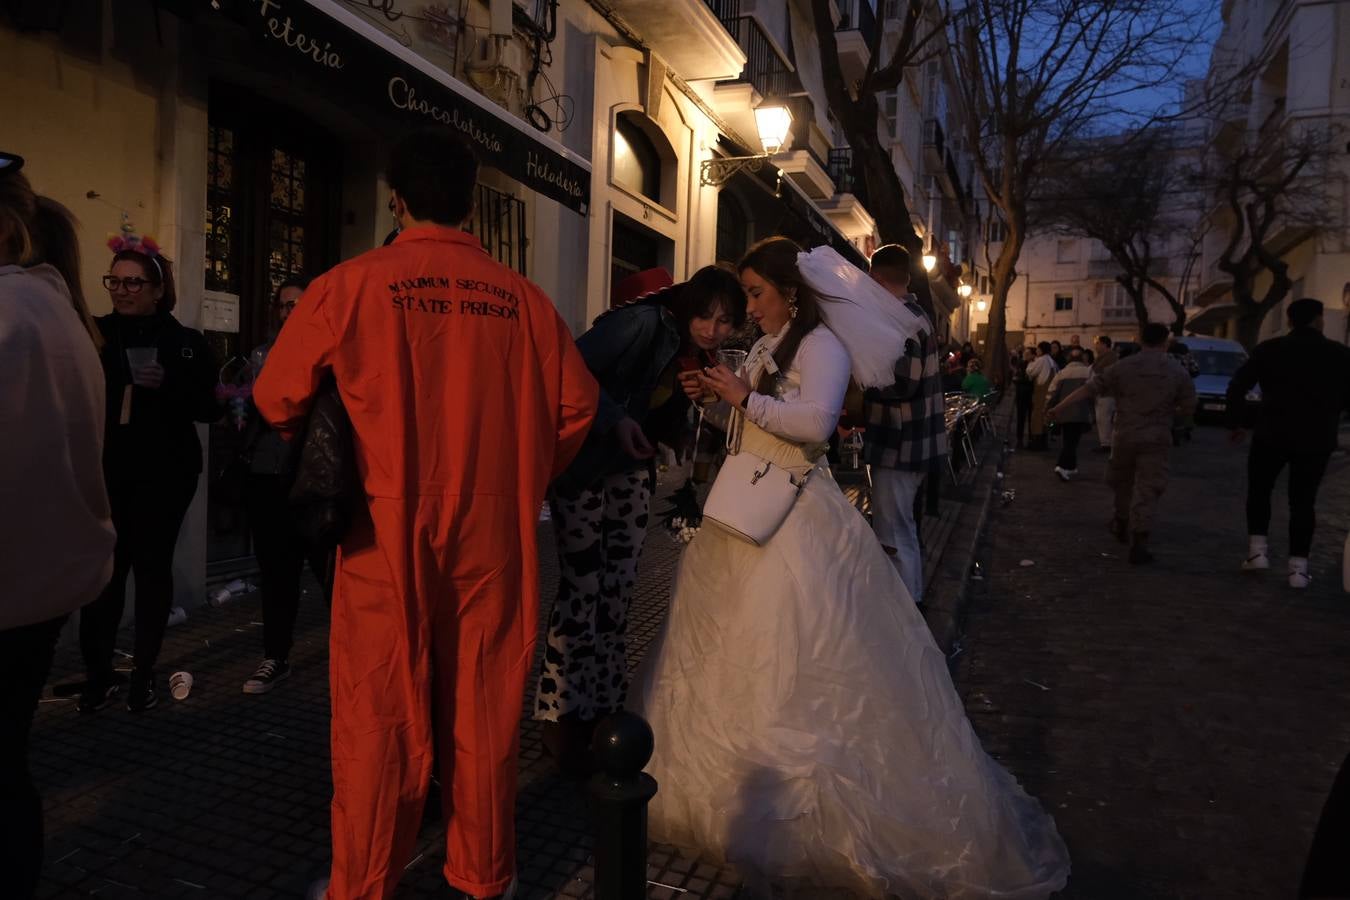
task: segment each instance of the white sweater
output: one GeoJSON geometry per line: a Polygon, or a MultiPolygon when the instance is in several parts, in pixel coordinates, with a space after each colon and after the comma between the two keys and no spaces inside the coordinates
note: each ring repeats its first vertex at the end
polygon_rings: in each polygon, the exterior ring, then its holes
{"type": "Polygon", "coordinates": [[[70,612],[95,598],[111,577],[115,537],[103,477],[102,458],[105,412],[105,382],[98,354],[73,305],[63,278],[47,265],[26,269],[16,266],[0,266],[0,466],[0,630],[49,620],[70,612]]]}
{"type": "MultiPolygon", "coordinates": [[[[759,427],[786,440],[801,443],[825,443],[832,436],[841,416],[851,370],[850,358],[842,343],[827,327],[820,325],[802,338],[791,365],[779,384],[779,394],[776,398],[752,392],[747,402],[747,417],[759,427]]],[[[786,328],[779,335],[762,338],[751,351],[748,363],[753,369],[756,359],[771,353],[786,332],[786,328]]]]}

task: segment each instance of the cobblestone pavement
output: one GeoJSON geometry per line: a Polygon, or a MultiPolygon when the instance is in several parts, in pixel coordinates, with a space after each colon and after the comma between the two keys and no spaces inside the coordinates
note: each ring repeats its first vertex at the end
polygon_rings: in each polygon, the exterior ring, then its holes
{"type": "Polygon", "coordinates": [[[1341,544],[1350,525],[1350,458],[1335,458],[1321,491],[1312,588],[1300,594],[1285,586],[1286,519],[1277,493],[1273,569],[1267,578],[1242,577],[1237,568],[1247,548],[1243,515],[1245,452],[1228,447],[1221,429],[1199,429],[1194,443],[1173,451],[1172,477],[1153,542],[1158,561],[1152,568],[1131,567],[1104,527],[1110,511],[1104,456],[1086,453],[1078,481],[1064,485],[1052,474],[1053,456],[1019,453],[1009,461],[1006,480],[1017,498],[995,512],[982,553],[986,570],[970,609],[965,651],[958,657],[958,686],[987,749],[1004,762],[1053,813],[1073,855],[1073,876],[1063,896],[1096,900],[1293,898],[1317,817],[1340,762],[1350,750],[1350,599],[1340,587],[1341,544]]]}
{"type": "MultiPolygon", "coordinates": [[[[261,625],[256,593],[222,607],[193,609],[186,624],[170,628],[159,671],[162,678],[181,668],[194,673],[191,697],[180,703],[163,696],[156,710],[134,717],[117,704],[94,716],[79,717],[71,700],[45,698],[38,711],[32,749],[33,769],[46,801],[48,842],[41,898],[297,898],[311,880],[325,872],[329,857],[328,809],[331,792],[328,755],[327,622],[324,606],[311,585],[302,604],[291,678],[265,697],[245,696],[239,689],[261,658],[261,625]]],[[[537,726],[524,716],[521,783],[517,812],[521,899],[590,897],[588,802],[584,789],[555,776],[541,748],[537,726]]],[[[664,615],[679,547],[655,527],[645,547],[639,590],[630,612],[630,663],[636,665],[664,615]]],[[[650,898],[719,899],[738,896],[736,874],[656,845],[649,855],[650,898]]],[[[429,809],[417,856],[409,866],[400,897],[448,897],[442,877],[443,835],[435,809],[429,809]]],[[[541,576],[544,601],[551,602],[557,577],[550,526],[540,525],[541,576]]],[[[935,546],[949,534],[961,503],[949,497],[924,526],[935,546]]],[[[67,638],[58,653],[52,684],[79,678],[78,651],[67,638]]],[[[131,634],[124,629],[120,642],[129,648],[131,634]]],[[[929,571],[936,565],[937,552],[929,552],[929,571]]]]}

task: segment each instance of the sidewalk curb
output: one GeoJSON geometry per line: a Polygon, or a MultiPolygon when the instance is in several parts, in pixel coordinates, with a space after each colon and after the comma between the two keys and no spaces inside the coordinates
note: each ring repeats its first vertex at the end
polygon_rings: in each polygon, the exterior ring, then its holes
{"type": "Polygon", "coordinates": [[[926,600],[924,615],[935,642],[945,655],[950,655],[961,632],[961,622],[967,602],[971,568],[990,517],[997,475],[1002,467],[1003,446],[1000,439],[987,450],[995,456],[992,460],[987,458],[972,486],[972,500],[961,509],[955,528],[942,551],[933,585],[934,590],[926,600]]]}

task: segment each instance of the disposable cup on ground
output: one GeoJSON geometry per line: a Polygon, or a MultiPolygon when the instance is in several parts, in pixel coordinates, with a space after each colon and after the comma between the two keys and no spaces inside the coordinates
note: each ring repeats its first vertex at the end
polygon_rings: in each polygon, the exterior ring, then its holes
{"type": "Polygon", "coordinates": [[[175,700],[183,700],[188,697],[194,682],[192,675],[184,670],[171,675],[169,681],[170,693],[175,700]]]}

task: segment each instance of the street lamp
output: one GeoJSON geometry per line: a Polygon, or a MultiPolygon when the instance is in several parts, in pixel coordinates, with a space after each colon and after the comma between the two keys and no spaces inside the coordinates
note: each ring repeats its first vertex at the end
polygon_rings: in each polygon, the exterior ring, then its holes
{"type": "Polygon", "coordinates": [[[970,297],[973,291],[971,285],[967,283],[961,283],[958,288],[958,293],[962,298],[966,298],[970,297]]]}
{"type": "Polygon", "coordinates": [[[976,302],[976,307],[978,311],[983,312],[987,310],[988,305],[985,300],[982,299],[976,302]]]}
{"type": "Polygon", "coordinates": [[[785,106],[775,105],[762,105],[754,110],[757,128],[764,152],[758,155],[742,157],[715,157],[701,162],[700,183],[706,186],[720,186],[740,171],[758,172],[770,157],[784,149],[789,141],[792,121],[791,111],[785,106]]]}
{"type": "Polygon", "coordinates": [[[937,259],[935,255],[930,251],[926,251],[922,257],[922,261],[925,271],[932,272],[936,265],[937,259]]]}
{"type": "Polygon", "coordinates": [[[771,155],[781,151],[788,141],[793,117],[788,107],[773,105],[762,105],[755,109],[756,124],[765,154],[771,155]]]}

